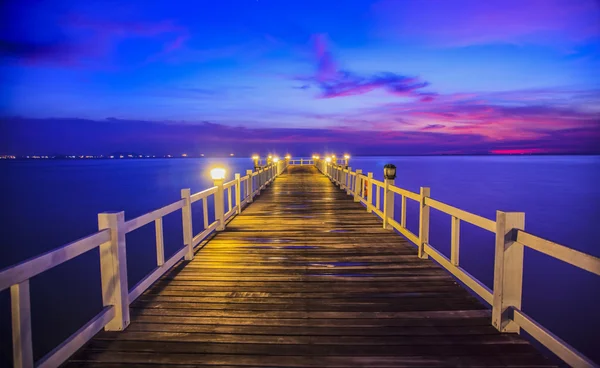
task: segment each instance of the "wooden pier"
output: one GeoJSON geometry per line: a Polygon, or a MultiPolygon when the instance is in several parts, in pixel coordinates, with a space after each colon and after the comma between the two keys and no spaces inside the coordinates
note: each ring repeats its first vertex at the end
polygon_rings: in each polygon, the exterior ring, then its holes
{"type": "MultiPolygon", "coordinates": [[[[458,266],[459,234],[453,234],[453,259],[447,259],[429,245],[423,231],[428,231],[428,208],[442,207],[457,219],[485,227],[508,228],[499,221],[484,219],[427,198],[429,190],[413,193],[347,168],[329,163],[304,160],[301,164],[275,163],[227,183],[216,181],[216,186],[194,195],[182,190],[182,200],[136,219],[124,221],[122,214],[100,215],[100,232],[69,245],[70,252],[59,253],[59,264],[95,246],[105,247],[104,265],[112,261],[112,271],[103,266],[104,311],[36,365],[76,367],[135,367],[139,366],[226,367],[543,367],[555,365],[516,333],[522,327],[570,365],[584,368],[595,364],[520,311],[520,302],[507,301],[473,279],[458,266]],[[124,234],[154,221],[157,235],[157,269],[132,289],[123,282],[123,255],[117,251],[124,248],[124,234]],[[162,254],[162,216],[182,209],[185,246],[167,261],[162,254]],[[422,202],[419,236],[406,232],[404,214],[395,222],[393,214],[393,193],[400,194],[404,210],[407,198],[422,202]],[[190,206],[201,199],[206,212],[206,197],[214,194],[216,220],[195,237],[191,231],[190,206]],[[460,280],[492,306],[492,310],[455,281],[460,280]],[[494,315],[499,304],[506,313],[494,315]],[[227,190],[229,201],[223,201],[227,190]],[[235,203],[230,199],[234,189],[235,203]]],[[[54,265],[34,260],[0,272],[0,290],[9,285],[13,302],[13,337],[15,366],[32,367],[27,315],[19,312],[28,308],[28,279],[54,265]]],[[[568,262],[600,275],[600,260],[590,256],[581,262],[570,253],[568,262]]],[[[510,297],[513,287],[508,280],[515,275],[505,277],[500,287],[510,297]]],[[[537,245],[524,231],[518,240],[537,245]]],[[[500,254],[509,267],[512,254],[500,254]]]]}

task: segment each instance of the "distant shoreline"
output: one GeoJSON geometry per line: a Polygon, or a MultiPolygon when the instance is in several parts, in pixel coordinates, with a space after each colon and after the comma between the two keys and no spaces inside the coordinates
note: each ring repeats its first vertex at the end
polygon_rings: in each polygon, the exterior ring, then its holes
{"type": "MultiPolygon", "coordinates": [[[[230,158],[245,158],[250,160],[252,156],[186,156],[188,157],[174,156],[170,157],[162,156],[157,157],[157,155],[140,157],[121,157],[99,156],[63,156],[59,157],[47,155],[32,155],[28,156],[0,155],[0,161],[43,161],[47,160],[58,161],[103,160],[156,160],[161,159],[165,160],[180,159],[212,159],[217,158],[221,159],[230,158]]],[[[395,154],[387,155],[383,154],[375,155],[355,155],[354,158],[381,157],[486,157],[521,156],[600,156],[600,153],[572,154],[549,153],[547,154],[537,153],[535,154],[526,153],[522,154],[433,154],[411,155],[401,155],[395,154]]],[[[291,159],[311,159],[311,156],[299,156],[291,159]]]]}

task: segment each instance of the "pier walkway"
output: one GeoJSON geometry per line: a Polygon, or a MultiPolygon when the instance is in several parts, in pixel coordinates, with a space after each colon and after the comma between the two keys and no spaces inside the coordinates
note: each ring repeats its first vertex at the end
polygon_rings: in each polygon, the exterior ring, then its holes
{"type": "Polygon", "coordinates": [[[524,213],[497,211],[495,220],[480,216],[433,199],[427,186],[417,193],[395,186],[395,166],[386,164],[383,182],[348,166],[348,159],[336,161],[335,156],[319,159],[280,160],[270,157],[265,166],[255,157],[255,168],[225,183],[225,169],[213,168],[214,186],[197,193],[182,188],[180,200],[126,221],[124,212],[98,213],[98,232],[0,271],[0,292],[10,289],[13,366],[17,368],[178,366],[187,367],[545,367],[561,361],[572,367],[598,367],[595,363],[521,310],[525,247],[595,275],[600,275],[600,259],[526,232],[524,213]],[[96,252],[99,258],[103,306],[99,313],[51,351],[33,354],[30,279],[88,252],[96,252]],[[493,285],[490,289],[460,266],[460,229],[463,222],[495,234],[493,285]],[[153,224],[155,239],[145,251],[156,251],[156,267],[135,285],[128,285],[126,234],[153,224]],[[450,216],[450,254],[446,256],[429,242],[431,208],[450,216]],[[183,247],[165,258],[163,217],[181,211],[183,247]],[[414,234],[406,227],[407,201],[417,201],[419,230],[414,234]],[[519,334],[523,331],[545,348],[546,358],[519,334]]]}
{"type": "Polygon", "coordinates": [[[226,230],[219,233],[198,250],[190,263],[184,261],[162,277],[131,305],[131,323],[125,331],[102,331],[68,361],[67,367],[116,365],[131,367],[147,364],[173,364],[198,367],[229,366],[309,367],[450,366],[545,366],[549,364],[532,346],[517,335],[500,333],[491,324],[491,312],[454,281],[447,272],[430,260],[418,259],[416,248],[390,230],[383,229],[380,221],[333,184],[313,166],[290,166],[256,201],[228,224],[226,230]]]}

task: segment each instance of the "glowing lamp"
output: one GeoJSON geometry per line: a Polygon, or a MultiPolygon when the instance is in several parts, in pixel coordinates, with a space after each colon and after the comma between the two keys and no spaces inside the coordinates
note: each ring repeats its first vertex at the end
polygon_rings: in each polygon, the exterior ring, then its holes
{"type": "Polygon", "coordinates": [[[225,177],[225,172],[226,172],[224,168],[215,168],[210,171],[211,175],[211,178],[214,180],[223,180],[225,177]]]}
{"type": "Polygon", "coordinates": [[[257,155],[253,155],[252,158],[254,160],[258,160],[259,158],[259,156],[257,155]]]}
{"type": "Polygon", "coordinates": [[[348,160],[350,157],[347,153],[345,156],[344,154],[344,159],[348,160]]]}
{"type": "Polygon", "coordinates": [[[331,157],[328,157],[325,159],[327,163],[330,163],[331,161],[331,157]]]}
{"type": "Polygon", "coordinates": [[[392,164],[386,164],[384,167],[384,178],[387,180],[392,180],[396,178],[396,166],[392,164]]]}
{"type": "Polygon", "coordinates": [[[314,159],[319,160],[320,158],[320,156],[319,155],[315,155],[314,158],[314,159]]]}
{"type": "Polygon", "coordinates": [[[272,159],[272,155],[270,155],[269,154],[268,159],[272,159]]]}
{"type": "Polygon", "coordinates": [[[289,154],[285,156],[286,161],[287,160],[290,160],[291,158],[291,157],[289,154]]]}
{"type": "Polygon", "coordinates": [[[276,156],[274,159],[273,157],[273,162],[277,163],[279,160],[278,156],[277,158],[276,156]]]}
{"type": "Polygon", "coordinates": [[[336,158],[336,156],[335,155],[331,155],[331,158],[336,158]]]}

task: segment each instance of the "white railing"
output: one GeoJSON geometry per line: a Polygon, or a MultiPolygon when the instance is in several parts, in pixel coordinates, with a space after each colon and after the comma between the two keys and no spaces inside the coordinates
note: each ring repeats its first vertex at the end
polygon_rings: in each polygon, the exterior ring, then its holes
{"type": "Polygon", "coordinates": [[[424,259],[431,257],[485,301],[492,306],[492,323],[499,331],[517,333],[522,329],[572,367],[597,367],[593,362],[564,341],[537,323],[532,318],[521,311],[523,263],[524,247],[528,247],[594,274],[600,275],[600,258],[595,257],[549,241],[528,233],[524,231],[524,213],[497,211],[495,220],[479,216],[430,198],[430,188],[421,187],[419,193],[396,187],[394,180],[379,181],[374,179],[372,173],[363,174],[361,169],[354,171],[341,165],[329,163],[321,160],[317,162],[317,168],[348,194],[354,196],[354,201],[363,203],[369,211],[382,218],[384,228],[396,230],[417,246],[419,257],[424,259]],[[460,221],[466,222],[495,234],[494,282],[492,291],[460,266],[460,221]],[[429,221],[431,208],[447,214],[451,216],[451,242],[450,259],[429,244],[429,221]],[[406,203],[408,198],[419,203],[419,231],[416,235],[406,228],[406,203]],[[394,206],[395,194],[401,195],[401,207],[400,222],[394,221],[394,206]],[[373,197],[374,190],[376,195],[374,204],[373,197]]]}
{"type": "Polygon", "coordinates": [[[285,167],[284,161],[260,169],[254,172],[248,170],[243,178],[235,173],[235,179],[229,182],[215,181],[215,186],[192,195],[189,189],[181,189],[181,199],[164,207],[132,219],[125,221],[124,211],[98,214],[99,231],[86,237],[0,271],[0,291],[10,288],[11,300],[13,354],[14,367],[57,367],[102,329],[110,331],[119,331],[124,329],[130,324],[129,305],[154,283],[160,277],[182,259],[190,261],[194,256],[194,248],[215,231],[224,231],[226,222],[232,216],[241,212],[242,208],[252,202],[254,198],[282,172],[285,167]],[[34,364],[32,343],[29,280],[33,277],[95,248],[99,248],[102,286],[103,310],[61,344],[34,364]],[[127,283],[126,234],[154,222],[157,254],[157,267],[130,290],[127,283]],[[182,214],[184,246],[165,262],[163,236],[163,217],[181,209],[182,214]],[[193,237],[191,204],[202,200],[204,222],[203,231],[193,237]],[[215,196],[214,205],[215,221],[208,224],[208,198],[211,194],[215,196]],[[228,191],[228,212],[224,212],[224,191],[228,191]],[[232,203],[232,190],[235,196],[235,207],[232,203]]]}

